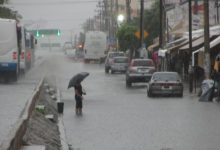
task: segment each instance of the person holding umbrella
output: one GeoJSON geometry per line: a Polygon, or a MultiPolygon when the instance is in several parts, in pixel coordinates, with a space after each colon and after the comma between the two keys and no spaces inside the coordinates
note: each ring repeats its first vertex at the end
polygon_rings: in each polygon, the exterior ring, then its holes
{"type": "Polygon", "coordinates": [[[76,85],[74,86],[75,90],[75,96],[76,106],[75,111],[77,115],[81,115],[82,113],[82,103],[83,99],[84,99],[82,95],[86,95],[85,91],[84,93],[82,89],[81,82],[83,80],[78,80],[76,85]]]}
{"type": "Polygon", "coordinates": [[[81,82],[90,74],[86,72],[82,72],[80,73],[79,73],[72,77],[73,78],[69,81],[68,90],[70,87],[74,87],[75,89],[75,98],[76,104],[75,111],[77,115],[81,115],[82,113],[82,106],[83,96],[81,95],[86,95],[85,91],[84,93],[82,89],[81,82]]]}

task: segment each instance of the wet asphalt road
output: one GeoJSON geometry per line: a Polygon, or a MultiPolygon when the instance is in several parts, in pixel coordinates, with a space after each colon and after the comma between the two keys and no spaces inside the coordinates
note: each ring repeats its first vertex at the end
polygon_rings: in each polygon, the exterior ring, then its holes
{"type": "Polygon", "coordinates": [[[219,141],[220,135],[220,104],[198,102],[198,98],[187,93],[186,89],[183,98],[170,97],[150,98],[147,97],[145,84],[136,84],[130,89],[125,87],[125,75],[121,74],[104,74],[104,65],[94,64],[89,64],[75,63],[63,57],[62,66],[67,66],[62,68],[58,76],[58,84],[61,90],[63,100],[65,105],[64,112],[64,122],[68,143],[72,145],[72,148],[79,150],[161,150],[167,148],[173,150],[220,150],[220,145],[219,141]],[[84,100],[83,116],[76,116],[74,110],[75,105],[74,96],[74,89],[66,90],[69,79],[76,73],[83,71],[90,72],[90,75],[82,84],[87,93],[84,100]]]}
{"type": "Polygon", "coordinates": [[[147,97],[145,84],[137,84],[129,89],[125,87],[125,75],[121,74],[104,74],[104,65],[76,63],[69,59],[61,53],[42,52],[38,52],[38,61],[34,68],[16,83],[8,85],[0,84],[1,100],[1,111],[0,115],[1,119],[0,135],[2,140],[10,128],[9,128],[19,116],[31,92],[40,80],[42,76],[46,75],[48,76],[53,75],[57,77],[57,85],[61,91],[61,97],[64,102],[64,124],[68,143],[76,150],[159,150],[169,148],[172,150],[220,150],[220,104],[214,103],[206,103],[198,102],[197,96],[189,95],[186,90],[183,98],[170,97],[150,98],[147,97]],[[74,89],[67,90],[67,86],[70,78],[76,73],[83,71],[90,72],[90,75],[82,84],[87,93],[84,100],[83,116],[76,116],[74,110],[75,101],[74,100],[74,89]]]}

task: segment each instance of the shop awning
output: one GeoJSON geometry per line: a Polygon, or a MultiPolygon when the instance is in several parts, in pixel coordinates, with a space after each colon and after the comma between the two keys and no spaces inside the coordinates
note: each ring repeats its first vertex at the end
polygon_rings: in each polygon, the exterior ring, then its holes
{"type": "MultiPolygon", "coordinates": [[[[181,43],[178,43],[180,44],[170,48],[168,48],[169,53],[171,53],[173,51],[182,49],[183,47],[187,47],[188,46],[189,48],[189,40],[188,39],[186,40],[181,43]]],[[[192,37],[192,42],[196,41],[198,38],[199,37],[192,37]]],[[[200,42],[202,41],[198,41],[196,42],[200,42]]],[[[197,44],[199,43],[194,43],[197,44]]],[[[203,40],[203,42],[204,42],[204,41],[203,40]]]]}
{"type": "MultiPolygon", "coordinates": [[[[192,48],[199,47],[197,46],[202,46],[204,43],[204,37],[203,36],[197,39],[192,42],[192,48]]],[[[179,49],[180,50],[189,50],[189,42],[184,46],[179,49]]]]}
{"type": "Polygon", "coordinates": [[[155,50],[153,49],[159,46],[159,41],[151,45],[146,49],[149,51],[155,50]]]}
{"type": "Polygon", "coordinates": [[[167,43],[166,48],[168,48],[168,49],[172,47],[176,46],[182,43],[188,39],[185,38],[182,38],[178,39],[174,41],[167,43]]]}
{"type": "Polygon", "coordinates": [[[174,51],[179,49],[180,48],[184,46],[188,43],[188,39],[184,41],[180,42],[182,43],[177,43],[179,44],[169,48],[167,48],[168,52],[170,53],[174,51]]]}
{"type": "MultiPolygon", "coordinates": [[[[220,43],[220,36],[218,37],[212,41],[210,43],[210,48],[212,48],[216,46],[220,43]]],[[[204,51],[205,47],[204,46],[199,49],[196,51],[204,51]]]]}
{"type": "MultiPolygon", "coordinates": [[[[219,43],[220,45],[220,36],[218,37],[217,38],[210,42],[210,49],[218,45],[219,43]]],[[[201,48],[197,50],[192,53],[192,64],[194,67],[195,61],[194,63],[194,58],[195,54],[200,52],[204,52],[205,47],[204,46],[202,47],[201,48]]]]}

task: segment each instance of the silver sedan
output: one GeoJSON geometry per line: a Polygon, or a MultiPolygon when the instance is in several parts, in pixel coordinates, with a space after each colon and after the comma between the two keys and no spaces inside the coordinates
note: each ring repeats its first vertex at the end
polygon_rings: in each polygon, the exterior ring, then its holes
{"type": "Polygon", "coordinates": [[[152,76],[152,77],[147,87],[147,93],[149,97],[151,97],[157,95],[176,95],[180,97],[184,96],[183,95],[183,84],[181,78],[178,74],[177,72],[155,72],[152,76]]]}

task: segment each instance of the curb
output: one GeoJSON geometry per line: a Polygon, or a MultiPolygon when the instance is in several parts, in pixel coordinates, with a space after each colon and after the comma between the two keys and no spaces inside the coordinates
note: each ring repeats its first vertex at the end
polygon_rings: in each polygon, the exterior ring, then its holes
{"type": "Polygon", "coordinates": [[[33,109],[34,109],[35,104],[39,96],[41,87],[43,83],[44,79],[43,77],[40,82],[29,99],[28,99],[22,112],[21,111],[21,116],[16,122],[13,126],[6,138],[5,138],[0,146],[0,149],[3,150],[17,150],[21,148],[22,144],[22,139],[26,131],[27,127],[28,120],[29,120],[33,109]]]}
{"type": "MultiPolygon", "coordinates": [[[[68,142],[67,142],[65,129],[63,119],[63,114],[59,114],[58,119],[58,124],[60,135],[61,146],[61,150],[69,150],[68,142]]],[[[57,97],[57,105],[60,101],[61,103],[61,94],[59,88],[58,89],[56,85],[57,97]]],[[[56,82],[57,84],[57,79],[56,82]]]]}
{"type": "Polygon", "coordinates": [[[69,150],[69,148],[68,143],[66,138],[65,129],[63,121],[63,115],[59,115],[58,120],[59,121],[58,124],[60,135],[61,146],[61,150],[69,150]]]}

